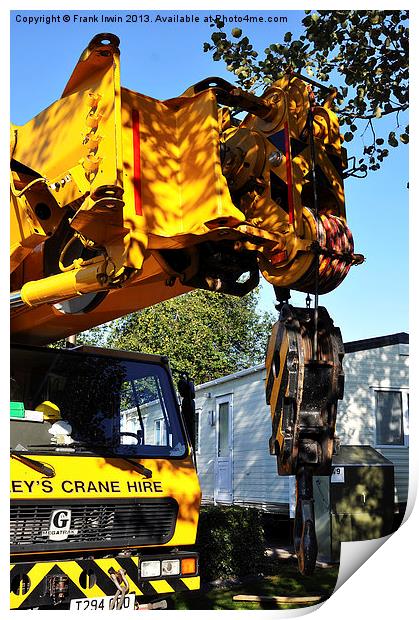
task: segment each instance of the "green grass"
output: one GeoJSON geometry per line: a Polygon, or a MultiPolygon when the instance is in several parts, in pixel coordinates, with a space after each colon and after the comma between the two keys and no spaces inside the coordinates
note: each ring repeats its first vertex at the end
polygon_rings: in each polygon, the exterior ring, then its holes
{"type": "Polygon", "coordinates": [[[237,594],[247,594],[269,596],[291,596],[296,595],[301,596],[320,595],[326,599],[333,593],[338,574],[338,567],[328,568],[316,568],[313,576],[305,577],[300,574],[295,561],[278,561],[275,575],[268,576],[250,581],[238,586],[222,588],[219,586],[211,588],[207,586],[198,592],[194,592],[177,594],[174,598],[175,609],[184,610],[194,609],[209,610],[250,610],[273,609],[290,609],[308,606],[308,604],[288,604],[235,602],[232,597],[237,594]]]}

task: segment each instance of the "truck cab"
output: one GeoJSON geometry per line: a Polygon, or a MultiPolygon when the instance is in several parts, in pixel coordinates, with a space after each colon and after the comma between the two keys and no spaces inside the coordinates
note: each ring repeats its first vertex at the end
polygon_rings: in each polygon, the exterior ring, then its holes
{"type": "Polygon", "coordinates": [[[63,349],[14,345],[11,358],[11,608],[56,607],[76,610],[130,608],[143,604],[153,605],[174,591],[199,589],[198,556],[194,551],[201,495],[190,442],[166,357],[88,347],[63,349]]]}

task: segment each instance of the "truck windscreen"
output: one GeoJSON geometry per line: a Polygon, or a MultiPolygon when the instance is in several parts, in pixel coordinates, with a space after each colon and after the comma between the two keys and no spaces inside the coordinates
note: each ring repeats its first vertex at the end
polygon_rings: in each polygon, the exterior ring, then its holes
{"type": "Polygon", "coordinates": [[[36,350],[20,348],[13,348],[11,360],[11,449],[20,452],[49,452],[72,453],[95,452],[130,457],[182,457],[186,451],[185,441],[168,374],[165,368],[155,363],[80,352],[55,349],[36,350]]]}

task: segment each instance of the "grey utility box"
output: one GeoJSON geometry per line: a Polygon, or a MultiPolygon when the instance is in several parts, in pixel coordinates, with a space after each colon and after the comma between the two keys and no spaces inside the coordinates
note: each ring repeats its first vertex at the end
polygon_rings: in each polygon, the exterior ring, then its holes
{"type": "Polygon", "coordinates": [[[341,446],[339,453],[332,458],[332,476],[318,476],[313,478],[313,488],[315,503],[316,532],[318,543],[318,560],[331,563],[340,561],[340,542],[370,540],[385,536],[393,532],[394,504],[394,464],[370,446],[341,446]]]}

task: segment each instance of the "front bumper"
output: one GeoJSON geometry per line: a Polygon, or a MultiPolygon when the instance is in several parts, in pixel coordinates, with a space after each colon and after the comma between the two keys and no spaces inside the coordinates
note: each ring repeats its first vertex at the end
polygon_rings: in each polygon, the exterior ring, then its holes
{"type": "Polygon", "coordinates": [[[53,606],[59,603],[65,604],[74,599],[113,596],[116,592],[116,586],[109,574],[123,569],[129,585],[129,593],[133,593],[139,597],[157,597],[161,595],[184,591],[197,590],[200,586],[200,575],[188,576],[180,576],[142,580],[139,575],[139,556],[129,557],[106,558],[83,560],[46,561],[11,564],[10,590],[11,594],[11,609],[22,609],[43,606],[53,606]]]}

